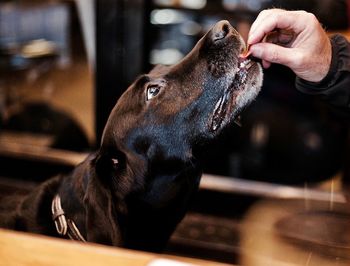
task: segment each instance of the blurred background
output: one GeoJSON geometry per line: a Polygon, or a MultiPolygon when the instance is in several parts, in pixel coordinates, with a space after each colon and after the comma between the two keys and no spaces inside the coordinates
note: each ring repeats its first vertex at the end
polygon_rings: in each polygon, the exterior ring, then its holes
{"type": "MultiPolygon", "coordinates": [[[[315,14],[329,34],[340,33],[349,36],[349,1],[343,0],[164,0],[50,0],[0,1],[0,194],[25,193],[40,182],[55,174],[69,171],[91,151],[98,147],[104,125],[117,99],[139,74],[147,72],[156,64],[170,65],[176,63],[188,53],[203,34],[217,21],[227,18],[246,40],[250,26],[260,11],[266,8],[277,7],[294,10],[303,9],[315,14]]],[[[350,226],[349,205],[345,204],[349,191],[349,113],[331,107],[320,98],[299,93],[295,88],[295,75],[288,69],[277,64],[264,71],[263,89],[257,100],[241,116],[242,126],[233,125],[225,130],[219,140],[206,149],[203,158],[204,174],[199,193],[190,211],[171,239],[166,253],[214,260],[244,265],[310,265],[350,265],[350,226]]]]}

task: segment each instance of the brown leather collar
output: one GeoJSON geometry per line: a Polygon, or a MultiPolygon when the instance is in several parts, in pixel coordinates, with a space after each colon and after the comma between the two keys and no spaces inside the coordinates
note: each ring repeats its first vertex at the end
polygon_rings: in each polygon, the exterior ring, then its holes
{"type": "Polygon", "coordinates": [[[66,218],[65,214],[63,209],[62,209],[60,196],[57,193],[53,199],[51,207],[52,213],[52,217],[55,224],[56,229],[59,235],[67,237],[67,235],[70,239],[83,242],[87,242],[86,241],[78,229],[73,220],[66,218]]]}

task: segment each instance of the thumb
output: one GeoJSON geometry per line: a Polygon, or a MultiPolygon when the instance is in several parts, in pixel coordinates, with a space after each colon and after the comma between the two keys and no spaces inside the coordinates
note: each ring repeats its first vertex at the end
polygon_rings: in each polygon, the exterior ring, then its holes
{"type": "Polygon", "coordinates": [[[271,63],[276,63],[284,65],[290,67],[296,54],[293,50],[292,48],[288,48],[284,47],[271,43],[259,43],[252,45],[250,48],[251,55],[255,57],[271,63]]]}

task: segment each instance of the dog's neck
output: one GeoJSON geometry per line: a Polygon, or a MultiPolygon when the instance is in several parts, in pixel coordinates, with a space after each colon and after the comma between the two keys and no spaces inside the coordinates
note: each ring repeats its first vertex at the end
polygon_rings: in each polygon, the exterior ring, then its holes
{"type": "Polygon", "coordinates": [[[94,161],[95,155],[91,155],[83,162],[74,169],[72,173],[63,180],[58,192],[61,199],[62,207],[66,215],[66,217],[74,221],[81,234],[87,241],[110,245],[120,246],[122,241],[119,228],[117,228],[117,224],[111,217],[117,218],[117,210],[120,206],[116,207],[116,201],[112,190],[101,183],[101,181],[94,172],[94,167],[91,167],[94,161]]]}
{"type": "Polygon", "coordinates": [[[85,238],[82,236],[78,228],[73,220],[66,217],[64,210],[62,208],[61,203],[61,199],[58,193],[53,198],[51,207],[52,213],[52,217],[58,234],[63,237],[67,237],[70,239],[83,242],[86,242],[85,238]]]}
{"type": "MultiPolygon", "coordinates": [[[[159,251],[165,244],[176,225],[188,208],[188,200],[198,188],[200,175],[201,175],[200,168],[195,162],[190,161],[178,168],[182,171],[175,173],[175,171],[168,174],[167,169],[171,169],[170,165],[164,165],[164,172],[158,173],[152,173],[152,177],[142,177],[148,180],[152,179],[169,182],[169,191],[164,192],[166,204],[163,204],[159,198],[152,198],[154,195],[150,194],[151,199],[144,197],[144,190],[132,192],[125,198],[119,199],[113,191],[113,185],[109,186],[94,173],[96,167],[91,167],[94,162],[93,157],[87,159],[72,172],[71,175],[64,179],[58,192],[61,198],[62,203],[62,207],[67,216],[74,221],[82,236],[88,241],[111,245],[154,251],[159,251]],[[167,198],[169,195],[174,195],[174,198],[167,198]],[[173,191],[177,186],[180,190],[173,191]],[[161,221],[158,217],[163,217],[161,221]],[[172,176],[171,180],[167,179],[172,176]]],[[[173,167],[177,168],[175,164],[173,167]]]]}

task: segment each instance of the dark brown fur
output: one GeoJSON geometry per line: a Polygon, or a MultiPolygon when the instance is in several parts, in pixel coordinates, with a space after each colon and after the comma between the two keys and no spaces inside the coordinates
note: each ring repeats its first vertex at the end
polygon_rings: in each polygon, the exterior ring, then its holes
{"type": "Polygon", "coordinates": [[[0,222],[3,227],[53,236],[58,236],[51,216],[51,203],[55,194],[59,194],[62,200],[62,206],[68,218],[73,219],[81,233],[88,241],[117,246],[155,251],[161,250],[178,223],[184,215],[193,196],[198,188],[201,172],[201,168],[193,149],[215,138],[225,126],[233,121],[243,107],[255,97],[261,85],[261,69],[256,63],[246,72],[247,80],[239,86],[234,87],[238,75],[239,55],[244,49],[244,44],[240,36],[225,20],[218,23],[202,38],[191,52],[178,64],[171,67],[157,67],[147,75],[139,77],[121,97],[112,111],[105,128],[100,149],[91,155],[68,175],[55,177],[42,184],[17,204],[12,206],[11,212],[7,209],[2,215],[0,222]],[[234,88],[227,101],[229,109],[219,114],[219,128],[213,129],[210,122],[219,101],[229,88],[234,88]]]}

